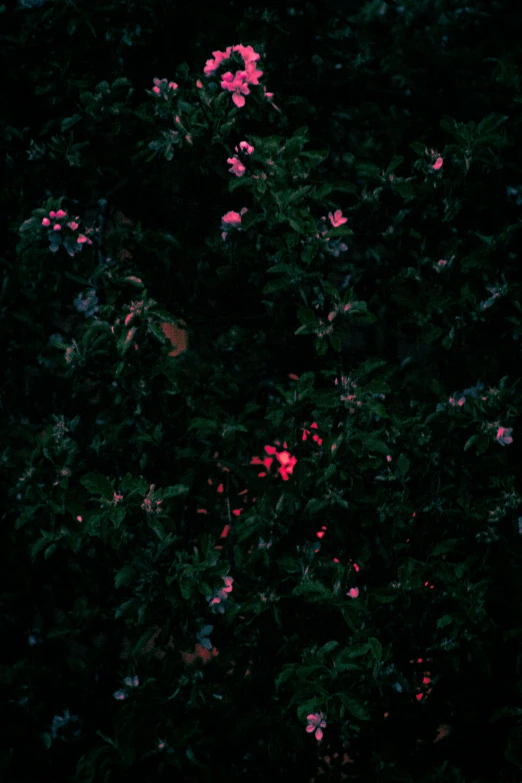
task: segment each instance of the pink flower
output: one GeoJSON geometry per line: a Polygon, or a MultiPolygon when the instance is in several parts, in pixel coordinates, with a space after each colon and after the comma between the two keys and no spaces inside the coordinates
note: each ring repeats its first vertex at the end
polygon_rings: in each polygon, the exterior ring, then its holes
{"type": "Polygon", "coordinates": [[[228,172],[233,173],[237,176],[241,178],[244,174],[246,169],[244,165],[241,163],[237,157],[227,158],[227,163],[231,164],[232,168],[228,172]]]}
{"type": "Polygon", "coordinates": [[[232,99],[236,106],[239,108],[245,106],[245,100],[244,95],[249,95],[250,92],[246,78],[246,71],[238,71],[235,76],[230,72],[225,73],[221,82],[221,87],[234,93],[232,99]]]}
{"type": "Polygon", "coordinates": [[[342,210],[336,210],[334,214],[328,213],[329,218],[331,223],[333,227],[337,227],[347,222],[347,218],[342,216],[342,210]]]}
{"type": "Polygon", "coordinates": [[[49,226],[50,224],[50,220],[47,218],[43,218],[42,223],[43,226],[49,226]]]}
{"type": "Polygon", "coordinates": [[[50,211],[49,215],[51,218],[55,217],[56,213],[54,211],[50,211]]]}
{"type": "Polygon", "coordinates": [[[56,216],[57,218],[61,218],[65,217],[67,213],[61,209],[56,212],[56,216]]]}
{"type": "Polygon", "coordinates": [[[245,63],[245,69],[249,83],[255,85],[259,85],[259,77],[263,76],[263,71],[257,69],[253,63],[245,63]]]}
{"type": "Polygon", "coordinates": [[[77,239],[77,243],[80,244],[87,242],[87,238],[82,234],[80,234],[77,239]]]}
{"type": "Polygon", "coordinates": [[[351,588],[347,593],[351,598],[357,598],[359,594],[359,590],[356,586],[355,588],[351,588]]]}
{"type": "Polygon", "coordinates": [[[75,231],[78,227],[78,223],[72,221],[67,224],[67,226],[72,229],[71,230],[75,231]]]}
{"type": "Polygon", "coordinates": [[[322,712],[320,713],[311,714],[307,716],[308,725],[306,727],[306,732],[311,733],[315,732],[315,737],[319,742],[323,737],[323,733],[322,729],[326,727],[326,723],[324,714],[322,712]]]}
{"type": "Polygon", "coordinates": [[[240,214],[234,211],[230,211],[223,216],[222,217],[222,222],[226,225],[233,226],[233,227],[241,225],[241,218],[240,214]]]}
{"type": "Polygon", "coordinates": [[[196,82],[196,86],[200,89],[204,88],[202,83],[201,80],[198,79],[196,82]]]}
{"type": "Polygon", "coordinates": [[[239,213],[232,211],[230,211],[222,217],[222,227],[226,228],[228,226],[237,227],[241,230],[239,227],[241,222],[241,216],[249,210],[244,206],[239,213]]]}
{"type": "Polygon", "coordinates": [[[232,47],[228,47],[226,52],[217,51],[213,52],[214,59],[210,59],[206,61],[206,65],[204,69],[204,74],[208,76],[214,71],[218,68],[222,61],[229,58],[232,51],[232,47]]]}
{"type": "Polygon", "coordinates": [[[432,169],[437,170],[438,170],[442,167],[443,163],[443,159],[442,157],[438,157],[436,161],[432,166],[432,169]]]}
{"type": "Polygon", "coordinates": [[[160,87],[156,86],[155,85],[152,89],[152,91],[156,93],[156,94],[160,94],[160,87]]]}
{"type": "Polygon", "coordinates": [[[178,89],[178,85],[175,82],[171,81],[168,85],[170,89],[178,89]]]}
{"type": "Polygon", "coordinates": [[[512,443],[513,439],[511,436],[512,428],[507,428],[499,427],[497,431],[496,440],[502,445],[507,445],[512,443]]]}
{"type": "Polygon", "coordinates": [[[236,51],[240,53],[245,63],[246,64],[251,63],[256,61],[260,58],[260,54],[255,52],[252,46],[243,47],[242,43],[233,47],[233,51],[236,51]]]}
{"type": "Polygon", "coordinates": [[[54,231],[60,231],[61,229],[61,225],[59,224],[55,224],[53,228],[54,231]]]}
{"type": "Polygon", "coordinates": [[[279,470],[281,476],[285,481],[288,480],[288,474],[293,474],[293,469],[297,461],[295,457],[290,455],[288,451],[284,451],[276,453],[276,457],[279,462],[281,466],[279,470]]]}
{"type": "MultiPolygon", "coordinates": [[[[249,145],[247,141],[241,141],[239,145],[239,149],[243,150],[247,153],[245,154],[251,155],[254,151],[255,148],[253,146],[249,145]]],[[[238,152],[238,147],[236,146],[234,151],[238,152]]]]}

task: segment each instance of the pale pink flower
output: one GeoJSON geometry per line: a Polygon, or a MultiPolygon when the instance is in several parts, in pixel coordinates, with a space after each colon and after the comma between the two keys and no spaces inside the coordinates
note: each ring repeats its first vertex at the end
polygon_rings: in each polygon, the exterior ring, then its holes
{"type": "Polygon", "coordinates": [[[75,231],[78,227],[78,223],[74,222],[76,221],[72,221],[67,224],[67,226],[72,229],[71,230],[75,231]]]}
{"type": "Polygon", "coordinates": [[[512,428],[499,427],[497,431],[496,440],[502,445],[507,445],[512,443],[513,439],[511,436],[512,428]]]}
{"type": "Polygon", "coordinates": [[[352,588],[346,593],[352,598],[357,598],[359,594],[359,589],[356,587],[352,588]]]}
{"type": "Polygon", "coordinates": [[[54,231],[60,231],[61,229],[61,225],[59,224],[55,224],[53,228],[54,231]]]}
{"type": "Polygon", "coordinates": [[[49,226],[50,224],[50,220],[47,218],[43,218],[42,223],[43,226],[49,226]]]}
{"type": "Polygon", "coordinates": [[[82,234],[80,234],[77,239],[77,243],[80,244],[82,244],[88,241],[86,237],[82,234]]]}
{"type": "Polygon", "coordinates": [[[242,164],[238,158],[234,156],[234,157],[227,159],[227,163],[231,164],[232,168],[228,170],[230,173],[234,173],[236,176],[241,177],[243,176],[246,170],[245,166],[242,164]]]}
{"type": "Polygon", "coordinates": [[[157,94],[160,94],[160,87],[158,86],[154,86],[151,90],[157,94]]]}
{"type": "Polygon", "coordinates": [[[324,714],[322,712],[320,713],[311,714],[307,716],[308,725],[306,727],[306,733],[315,733],[315,737],[319,742],[323,737],[323,733],[322,729],[326,727],[326,722],[324,714]]]}
{"type": "Polygon", "coordinates": [[[49,216],[52,218],[56,216],[56,215],[55,211],[50,211],[49,216]]]}
{"type": "Polygon", "coordinates": [[[432,169],[437,170],[438,170],[442,167],[443,163],[443,158],[439,156],[436,161],[432,166],[432,169]]]}
{"type": "Polygon", "coordinates": [[[67,213],[61,209],[56,212],[56,216],[57,218],[61,218],[65,217],[67,213]]]}
{"type": "Polygon", "coordinates": [[[204,88],[202,83],[201,80],[198,79],[196,82],[196,86],[200,89],[204,88]]]}
{"type": "Polygon", "coordinates": [[[169,89],[178,89],[178,84],[174,83],[176,82],[171,81],[168,85],[169,89]]]}
{"type": "Polygon", "coordinates": [[[337,227],[347,222],[347,218],[342,216],[342,210],[336,210],[334,214],[330,213],[329,211],[328,216],[333,227],[337,227]]]}

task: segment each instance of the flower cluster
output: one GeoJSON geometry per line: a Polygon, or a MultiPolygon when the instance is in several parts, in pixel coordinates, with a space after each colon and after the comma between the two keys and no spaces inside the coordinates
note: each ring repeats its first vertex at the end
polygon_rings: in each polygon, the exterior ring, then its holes
{"type": "MultiPolygon", "coordinates": [[[[233,74],[230,70],[223,74],[221,81],[221,88],[233,93],[232,100],[239,109],[245,105],[245,96],[250,94],[249,85],[259,85],[259,77],[263,75],[263,71],[258,70],[255,63],[261,56],[250,46],[245,47],[240,44],[227,47],[226,51],[213,51],[213,58],[207,60],[204,70],[205,76],[210,77],[222,64],[230,58],[233,52],[238,52],[243,59],[244,69],[238,70],[233,74]]],[[[269,93],[265,91],[265,96],[272,97],[269,93]]]]}
{"type": "MultiPolygon", "coordinates": [[[[273,462],[273,457],[269,455],[275,455],[279,465],[278,471],[283,480],[287,481],[289,476],[293,473],[293,469],[297,461],[295,457],[290,455],[286,442],[283,444],[284,450],[278,451],[276,447],[267,445],[264,448],[267,455],[262,461],[259,457],[254,457],[249,464],[262,465],[268,470],[258,474],[259,477],[265,477],[273,462]]],[[[276,441],[276,445],[280,445],[280,441],[276,441]]]]}
{"type": "Polygon", "coordinates": [[[42,226],[49,229],[48,236],[50,244],[50,250],[55,253],[62,243],[71,257],[77,252],[82,250],[85,243],[92,245],[92,241],[88,236],[93,229],[86,229],[84,233],[74,234],[79,227],[79,215],[65,224],[73,234],[63,231],[64,227],[63,219],[67,218],[67,214],[64,210],[60,209],[56,211],[52,210],[41,221],[42,226]]]}

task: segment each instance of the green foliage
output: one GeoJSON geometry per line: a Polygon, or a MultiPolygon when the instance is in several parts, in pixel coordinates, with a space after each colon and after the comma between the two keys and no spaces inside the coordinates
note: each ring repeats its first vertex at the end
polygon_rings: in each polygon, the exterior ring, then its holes
{"type": "MultiPolygon", "coordinates": [[[[236,10],[234,25],[215,7],[204,24],[197,9],[125,2],[91,5],[21,1],[3,12],[2,40],[9,88],[24,100],[3,103],[4,150],[10,186],[0,198],[10,235],[3,252],[0,327],[7,358],[0,394],[3,547],[2,630],[10,642],[1,678],[7,721],[0,770],[5,780],[199,780],[289,778],[361,779],[512,783],[522,765],[518,615],[521,596],[520,378],[521,292],[519,255],[522,159],[518,139],[522,101],[515,61],[521,32],[519,20],[495,32],[508,7],[502,0],[461,8],[446,0],[429,3],[326,3],[317,15],[312,3],[236,10]],[[218,76],[202,73],[211,52],[240,40],[254,48],[262,75],[238,108],[218,76]],[[319,736],[309,716],[325,717],[319,736]],[[230,212],[241,216],[236,226],[222,220],[230,212]],[[229,170],[236,155],[245,171],[229,170]]],[[[237,52],[227,66],[234,72],[243,63],[237,52]]]]}

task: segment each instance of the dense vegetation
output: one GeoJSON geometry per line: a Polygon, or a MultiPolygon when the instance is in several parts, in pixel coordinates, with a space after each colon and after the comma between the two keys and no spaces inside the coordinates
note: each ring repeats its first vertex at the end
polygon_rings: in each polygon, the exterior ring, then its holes
{"type": "Polygon", "coordinates": [[[465,8],[453,0],[325,1],[252,5],[163,3],[20,0],[0,9],[4,99],[0,105],[6,186],[0,195],[6,240],[1,253],[0,335],[6,356],[0,391],[0,481],[3,492],[1,626],[4,642],[1,688],[6,724],[0,750],[0,771],[6,781],[228,780],[516,783],[522,774],[521,665],[522,601],[520,385],[522,173],[519,49],[522,21],[503,0],[473,0],[465,8]]]}

